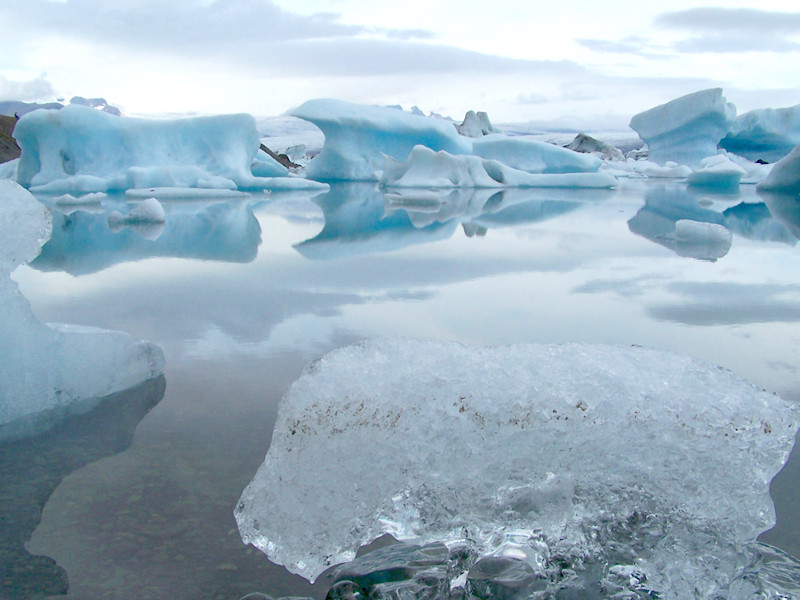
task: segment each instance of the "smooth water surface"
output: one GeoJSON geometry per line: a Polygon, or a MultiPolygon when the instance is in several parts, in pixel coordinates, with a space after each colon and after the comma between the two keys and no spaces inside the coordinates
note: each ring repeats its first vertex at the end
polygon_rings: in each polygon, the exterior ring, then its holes
{"type": "MultiPolygon", "coordinates": [[[[625,181],[614,191],[545,190],[463,191],[385,195],[369,184],[338,185],[316,198],[304,193],[253,197],[251,201],[165,202],[166,227],[110,231],[106,213],[123,205],[112,199],[92,212],[54,213],[54,234],[37,260],[13,274],[39,319],[118,329],[159,344],[167,354],[166,391],[125,427],[136,427],[132,441],[102,453],[88,452],[50,480],[63,478],[44,505],[41,521],[26,546],[28,552],[53,557],[69,579],[68,598],[238,598],[249,592],[325,597],[324,577],[313,588],[242,544],[231,511],[265,455],[280,398],[308,362],[334,348],[366,337],[399,335],[482,344],[574,341],[640,345],[690,354],[728,368],[768,390],[800,403],[800,200],[758,196],[751,186],[729,195],[690,191],[685,184],[625,181]],[[716,237],[684,239],[673,234],[678,220],[714,223],[733,232],[730,245],[716,237]]],[[[761,538],[800,558],[800,509],[795,500],[800,482],[800,451],[773,483],[779,526],[761,538]]],[[[35,461],[44,439],[17,450],[35,461]]],[[[20,491],[18,510],[31,500],[20,491]]]]}

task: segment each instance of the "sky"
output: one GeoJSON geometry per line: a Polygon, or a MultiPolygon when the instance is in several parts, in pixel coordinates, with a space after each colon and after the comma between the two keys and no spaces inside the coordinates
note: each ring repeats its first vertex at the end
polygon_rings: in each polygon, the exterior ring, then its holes
{"type": "Polygon", "coordinates": [[[625,127],[633,114],[688,93],[719,86],[740,111],[800,104],[800,13],[794,0],[761,0],[756,7],[738,0],[715,1],[567,0],[546,3],[521,0],[405,0],[401,3],[367,0],[0,0],[0,100],[47,101],[75,96],[102,97],[130,115],[249,113],[259,116],[281,115],[310,98],[328,97],[369,104],[412,106],[461,119],[467,110],[486,110],[494,123],[535,122],[543,126],[593,130],[625,127]]]}

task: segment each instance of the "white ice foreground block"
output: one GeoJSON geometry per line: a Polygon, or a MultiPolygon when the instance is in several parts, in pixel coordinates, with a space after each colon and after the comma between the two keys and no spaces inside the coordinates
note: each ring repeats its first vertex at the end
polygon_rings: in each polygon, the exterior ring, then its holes
{"type": "Polygon", "coordinates": [[[746,545],[775,523],[769,483],[788,458],[798,426],[798,408],[751,385],[729,371],[686,357],[650,349],[581,344],[484,347],[388,338],[341,348],[310,364],[282,399],[267,458],[241,496],[235,514],[243,540],[263,550],[270,559],[313,581],[329,565],[353,559],[357,547],[387,532],[402,540],[468,542],[484,555],[506,551],[525,558],[538,574],[553,585],[562,585],[565,571],[605,564],[642,573],[654,595],[663,598],[713,597],[749,560],[746,545]]]}

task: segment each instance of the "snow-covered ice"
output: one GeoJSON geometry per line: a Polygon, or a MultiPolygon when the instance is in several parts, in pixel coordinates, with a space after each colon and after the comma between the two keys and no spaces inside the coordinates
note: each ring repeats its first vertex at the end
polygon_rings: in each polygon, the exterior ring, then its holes
{"type": "Polygon", "coordinates": [[[321,152],[309,165],[306,171],[308,178],[322,180],[353,180],[378,181],[386,155],[401,162],[406,159],[414,146],[423,145],[435,151],[443,150],[453,154],[470,154],[472,149],[471,140],[459,135],[452,123],[443,120],[413,115],[393,108],[361,105],[327,99],[308,100],[292,111],[292,115],[315,124],[325,135],[324,145],[321,152]]]}
{"type": "Polygon", "coordinates": [[[119,117],[83,106],[69,105],[58,111],[34,111],[23,116],[16,125],[14,134],[22,150],[17,169],[17,182],[33,191],[56,194],[119,191],[137,188],[165,187],[174,188],[201,188],[227,190],[268,188],[275,180],[254,176],[250,169],[254,162],[259,172],[263,172],[267,163],[259,154],[259,137],[253,117],[243,114],[165,120],[119,117]]]}
{"type": "Polygon", "coordinates": [[[796,145],[800,144],[800,104],[791,107],[775,109],[769,108],[752,110],[737,117],[727,134],[719,143],[720,147],[754,161],[760,159],[770,162],[776,162],[788,154],[796,145]]]}
{"type": "Polygon", "coordinates": [[[11,181],[3,180],[0,184],[0,340],[0,440],[42,431],[70,410],[86,410],[86,403],[114,392],[123,390],[161,374],[164,368],[164,355],[157,346],[144,342],[134,342],[126,333],[64,324],[42,324],[33,314],[31,308],[10,277],[10,272],[18,265],[34,258],[50,234],[51,223],[49,211],[27,191],[11,181]]]}
{"type": "Polygon", "coordinates": [[[728,371],[690,358],[643,348],[579,344],[482,347],[387,338],[341,348],[310,364],[282,400],[266,459],[240,498],[235,514],[243,540],[260,548],[274,561],[312,580],[330,565],[353,559],[357,547],[387,532],[402,540],[465,542],[482,554],[512,554],[527,561],[552,592],[575,585],[583,576],[603,580],[615,570],[635,570],[647,584],[641,591],[666,599],[718,598],[754,557],[750,544],[776,520],[768,486],[789,455],[798,426],[798,407],[758,389],[728,371]]]}
{"type": "Polygon", "coordinates": [[[498,132],[491,123],[487,113],[482,111],[476,112],[470,109],[465,115],[464,119],[461,124],[457,126],[457,131],[464,136],[474,138],[479,138],[485,135],[498,132]]]}
{"type": "Polygon", "coordinates": [[[784,193],[796,195],[800,192],[800,145],[798,145],[787,155],[778,162],[774,164],[769,174],[762,182],[757,185],[757,190],[762,191],[784,193]]]}
{"type": "Polygon", "coordinates": [[[682,165],[697,166],[703,158],[717,154],[717,145],[729,130],[736,116],[736,109],[734,105],[727,102],[720,88],[713,88],[689,94],[635,115],[631,120],[630,125],[649,146],[649,160],[661,164],[671,160],[682,165]]]}

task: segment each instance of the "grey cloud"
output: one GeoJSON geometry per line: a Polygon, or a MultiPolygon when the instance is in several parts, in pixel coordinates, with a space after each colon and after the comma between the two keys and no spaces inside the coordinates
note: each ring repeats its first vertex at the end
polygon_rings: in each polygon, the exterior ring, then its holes
{"type": "Polygon", "coordinates": [[[667,12],[656,17],[655,24],[659,26],[690,30],[703,33],[736,32],[783,33],[800,33],[800,13],[768,11],[753,9],[733,9],[714,7],[701,7],[686,10],[667,12]]]}
{"type": "Polygon", "coordinates": [[[14,81],[0,75],[0,101],[7,100],[17,100],[26,102],[52,98],[55,94],[54,90],[50,82],[43,76],[27,81],[14,81]]]}
{"type": "Polygon", "coordinates": [[[692,53],[776,52],[800,51],[800,44],[792,38],[800,34],[800,13],[767,11],[755,9],[732,9],[713,7],[702,7],[692,9],[662,13],[654,20],[654,24],[663,28],[686,31],[697,35],[677,42],[672,47],[679,52],[692,53]]]}

